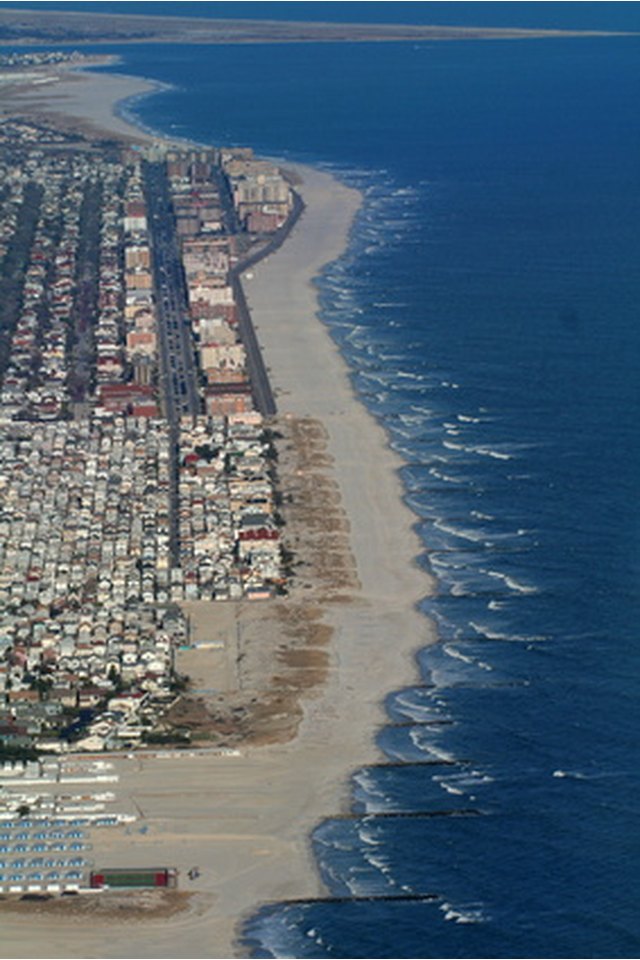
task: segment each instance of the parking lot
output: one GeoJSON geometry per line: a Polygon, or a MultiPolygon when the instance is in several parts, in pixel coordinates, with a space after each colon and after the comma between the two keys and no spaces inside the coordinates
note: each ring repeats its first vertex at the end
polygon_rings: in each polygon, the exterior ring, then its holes
{"type": "Polygon", "coordinates": [[[119,780],[110,762],[70,758],[37,763],[0,766],[0,893],[23,893],[75,891],[89,886],[90,874],[95,865],[95,847],[99,855],[108,831],[136,821],[135,814],[123,810],[115,793],[105,789],[105,783],[112,784],[119,780]]]}

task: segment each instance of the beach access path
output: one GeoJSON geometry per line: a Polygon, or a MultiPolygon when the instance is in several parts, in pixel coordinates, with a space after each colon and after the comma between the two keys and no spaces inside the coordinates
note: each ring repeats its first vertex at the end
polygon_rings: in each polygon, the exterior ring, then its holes
{"type": "MultiPolygon", "coordinates": [[[[383,699],[391,690],[420,681],[412,654],[434,638],[429,623],[414,606],[430,589],[430,581],[414,562],[421,546],[413,527],[415,517],[404,504],[397,471],[401,461],[389,448],[383,430],[353,394],[345,363],[317,315],[318,305],[312,280],[323,265],[341,255],[362,196],[315,168],[297,167],[305,210],[284,247],[255,267],[244,285],[281,417],[307,416],[323,422],[328,434],[328,452],[350,527],[351,544],[360,585],[346,602],[327,604],[325,621],[333,627],[327,683],[306,702],[297,737],[287,743],[241,749],[238,756],[221,756],[211,752],[116,760],[121,790],[133,797],[149,831],[134,840],[114,841],[114,859],[134,855],[136,843],[160,865],[199,864],[201,876],[184,888],[193,893],[189,908],[166,919],[138,917],[121,923],[95,915],[90,922],[72,913],[40,913],[36,904],[27,916],[3,908],[0,957],[214,958],[247,955],[239,940],[243,921],[265,902],[321,896],[324,892],[311,851],[310,832],[324,818],[349,811],[349,777],[359,766],[384,759],[375,742],[375,732],[385,721],[383,699]]],[[[212,628],[217,617],[212,603],[212,628]]]]}

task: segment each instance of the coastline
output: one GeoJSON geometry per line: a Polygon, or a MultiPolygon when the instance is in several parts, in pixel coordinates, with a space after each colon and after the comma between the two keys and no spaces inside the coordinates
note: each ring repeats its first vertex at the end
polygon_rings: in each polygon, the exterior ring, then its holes
{"type": "MultiPolygon", "coordinates": [[[[324,323],[320,322],[314,280],[323,266],[343,254],[362,195],[312,167],[286,164],[297,172],[306,209],[284,246],[254,268],[243,284],[278,405],[279,417],[307,417],[320,422],[326,431],[328,457],[350,527],[350,543],[360,585],[346,601],[326,605],[323,619],[333,630],[326,681],[304,703],[304,715],[296,736],[289,742],[243,749],[233,758],[209,752],[160,760],[117,758],[121,779],[144,805],[146,820],[154,825],[149,840],[134,840],[158,851],[157,862],[186,857],[201,864],[201,879],[193,886],[190,907],[170,919],[117,926],[97,921],[82,928],[74,917],[47,917],[46,928],[38,931],[30,918],[4,913],[1,956],[80,956],[131,957],[152,957],[245,955],[241,924],[263,904],[290,898],[314,898],[324,893],[311,850],[310,833],[325,817],[348,812],[349,776],[362,765],[384,759],[375,742],[375,731],[385,723],[384,698],[391,691],[418,680],[413,653],[435,639],[435,632],[415,604],[429,591],[429,579],[414,560],[422,548],[414,529],[415,516],[404,503],[398,470],[403,461],[390,448],[384,430],[356,396],[349,381],[348,367],[324,323]],[[189,783],[189,797],[184,800],[180,786],[189,783]]],[[[122,119],[122,103],[158,89],[150,80],[77,71],[75,76],[31,97],[31,110],[66,116],[84,129],[142,143],[160,139],[122,119]]]]}
{"type": "MultiPolygon", "coordinates": [[[[116,138],[127,143],[149,144],[160,139],[131,121],[126,114],[127,104],[163,89],[165,85],[149,79],[119,74],[93,72],[90,65],[80,67],[72,66],[41,72],[49,81],[46,85],[18,84],[9,89],[0,109],[5,114],[13,112],[35,117],[52,117],[55,123],[66,129],[73,126],[89,138],[116,138]]],[[[108,58],[109,62],[116,62],[116,58],[108,58]]]]}

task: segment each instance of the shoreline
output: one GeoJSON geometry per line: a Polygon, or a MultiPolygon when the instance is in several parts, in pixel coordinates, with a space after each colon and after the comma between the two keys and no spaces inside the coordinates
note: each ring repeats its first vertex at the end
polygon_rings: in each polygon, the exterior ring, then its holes
{"type": "MultiPolygon", "coordinates": [[[[159,759],[117,757],[114,761],[122,780],[153,827],[149,839],[133,841],[157,852],[157,862],[188,857],[201,864],[201,879],[188,889],[194,899],[187,911],[153,925],[143,918],[115,930],[99,922],[81,929],[72,916],[52,919],[43,930],[9,912],[3,914],[3,956],[104,956],[135,957],[245,956],[244,923],[264,906],[288,899],[313,899],[326,893],[313,855],[312,832],[326,817],[348,812],[352,773],[369,763],[385,760],[374,738],[387,721],[384,704],[388,693],[419,680],[416,651],[436,640],[435,629],[416,606],[434,581],[416,564],[423,547],[415,530],[416,517],[405,503],[398,470],[404,462],[391,448],[383,427],[359,400],[349,379],[349,368],[320,315],[315,281],[323,266],[342,255],[363,197],[320,169],[286,162],[303,181],[297,187],[307,207],[283,247],[253,268],[243,285],[275,394],[280,418],[305,417],[321,422],[327,433],[328,472],[336,482],[350,528],[349,539],[360,585],[345,602],[325,603],[323,621],[333,629],[326,680],[303,701],[304,714],[296,736],[289,742],[242,748],[234,759],[207,753],[159,759]],[[183,800],[179,785],[189,783],[188,798],[183,800]]],[[[126,138],[148,143],[151,137],[117,115],[124,101],[154,91],[153,82],[127,76],[125,97],[114,98],[126,85],[103,82],[106,76],[81,70],[82,79],[60,104],[60,88],[37,92],[41,113],[63,114],[95,131],[126,138]],[[92,96],[97,84],[101,93],[97,111],[92,96]]]]}
{"type": "MultiPolygon", "coordinates": [[[[101,73],[92,68],[108,64],[74,65],[43,71],[41,76],[51,78],[45,86],[25,83],[8,84],[0,110],[2,114],[15,113],[36,118],[40,116],[64,128],[72,126],[89,138],[116,139],[127,145],[138,143],[147,145],[162,139],[169,143],[174,142],[169,138],[154,135],[132,121],[126,114],[127,105],[133,100],[137,100],[163,89],[166,85],[151,79],[130,76],[125,74],[101,73]]],[[[107,58],[109,64],[118,63],[116,56],[107,58]]]]}
{"type": "Polygon", "coordinates": [[[0,12],[0,22],[11,43],[35,45],[105,43],[239,44],[322,42],[424,42],[449,40],[524,39],[629,35],[628,31],[593,29],[581,30],[546,27],[388,23],[341,23],[322,21],[273,20],[257,18],[242,19],[228,18],[209,20],[190,16],[169,17],[162,15],[126,14],[124,19],[117,13],[101,13],[69,11],[17,11],[3,8],[0,12]]]}
{"type": "MultiPolygon", "coordinates": [[[[302,182],[301,194],[312,215],[321,195],[332,199],[333,209],[326,212],[326,225],[330,230],[344,210],[350,210],[348,227],[328,259],[322,258],[320,237],[314,250],[293,229],[289,244],[254,268],[252,278],[243,286],[270,374],[280,416],[304,415],[319,419],[328,431],[327,451],[332,458],[332,471],[350,527],[349,542],[355,558],[359,586],[351,609],[335,609],[329,619],[334,629],[333,645],[342,677],[332,673],[321,697],[336,697],[343,711],[342,722],[354,740],[334,783],[334,807],[309,824],[308,840],[311,856],[314,830],[333,815],[349,815],[353,773],[365,766],[387,759],[377,745],[377,734],[388,722],[384,701],[392,691],[421,682],[416,656],[420,649],[438,641],[434,624],[418,609],[418,602],[433,591],[434,579],[419,566],[418,555],[425,549],[415,530],[417,518],[404,501],[404,490],[399,472],[405,461],[392,449],[384,428],[359,398],[349,378],[350,369],[320,312],[316,282],[324,266],[343,255],[363,196],[317,168],[285,161],[302,182]],[[384,644],[385,631],[390,638],[401,636],[394,655],[384,644]],[[298,315],[312,321],[305,330],[296,329],[298,315]],[[370,645],[360,650],[353,641],[366,636],[370,645]],[[370,663],[373,657],[387,658],[384,668],[370,663]],[[371,529],[371,516],[380,523],[374,534],[371,529]]],[[[251,949],[256,945],[244,937],[244,924],[261,911],[278,902],[263,903],[242,919],[240,944],[251,949]]],[[[305,703],[305,723],[314,724],[314,714],[305,703]]],[[[300,748],[304,749],[305,729],[298,734],[300,748]]]]}

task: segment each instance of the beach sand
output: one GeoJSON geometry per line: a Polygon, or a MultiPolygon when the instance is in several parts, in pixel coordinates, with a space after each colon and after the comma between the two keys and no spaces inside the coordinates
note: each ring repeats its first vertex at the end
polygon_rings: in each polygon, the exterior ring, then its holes
{"type": "MultiPolygon", "coordinates": [[[[114,105],[135,97],[146,95],[158,89],[158,85],[150,80],[117,74],[92,72],[64,65],[39,72],[48,82],[40,84],[19,84],[6,87],[2,92],[1,113],[16,113],[23,116],[50,117],[63,129],[76,129],[90,138],[94,136],[104,137],[108,136],[137,143],[151,143],[155,138],[114,112],[114,105]]],[[[105,63],[114,58],[104,57],[105,63]]]]}
{"type": "MultiPolygon", "coordinates": [[[[6,910],[2,913],[0,957],[223,957],[247,955],[238,938],[243,920],[266,902],[322,896],[324,891],[311,853],[310,832],[324,818],[349,811],[349,777],[359,766],[384,759],[375,742],[375,732],[385,721],[383,698],[392,690],[420,680],[412,653],[435,638],[428,622],[414,606],[430,589],[430,581],[414,562],[422,547],[413,528],[415,517],[404,504],[398,475],[399,459],[389,448],[382,428],[353,396],[345,363],[317,315],[317,300],[311,281],[322,266],[341,254],[362,197],[324,172],[298,166],[306,209],[283,248],[254,269],[244,285],[275,392],[280,416],[311,417],[325,425],[330,466],[346,513],[359,586],[350,590],[350,599],[324,605],[324,622],[333,627],[325,682],[303,704],[304,714],[295,739],[260,747],[241,748],[238,755],[221,755],[209,751],[115,760],[122,781],[117,791],[131,797],[149,830],[142,836],[115,832],[110,842],[110,863],[152,862],[185,868],[198,863],[201,877],[180,887],[193,893],[188,908],[165,920],[123,917],[120,924],[96,914],[89,923],[82,916],[36,907],[29,917],[6,910]]],[[[216,624],[215,604],[211,613],[212,629],[216,624]]]]}

